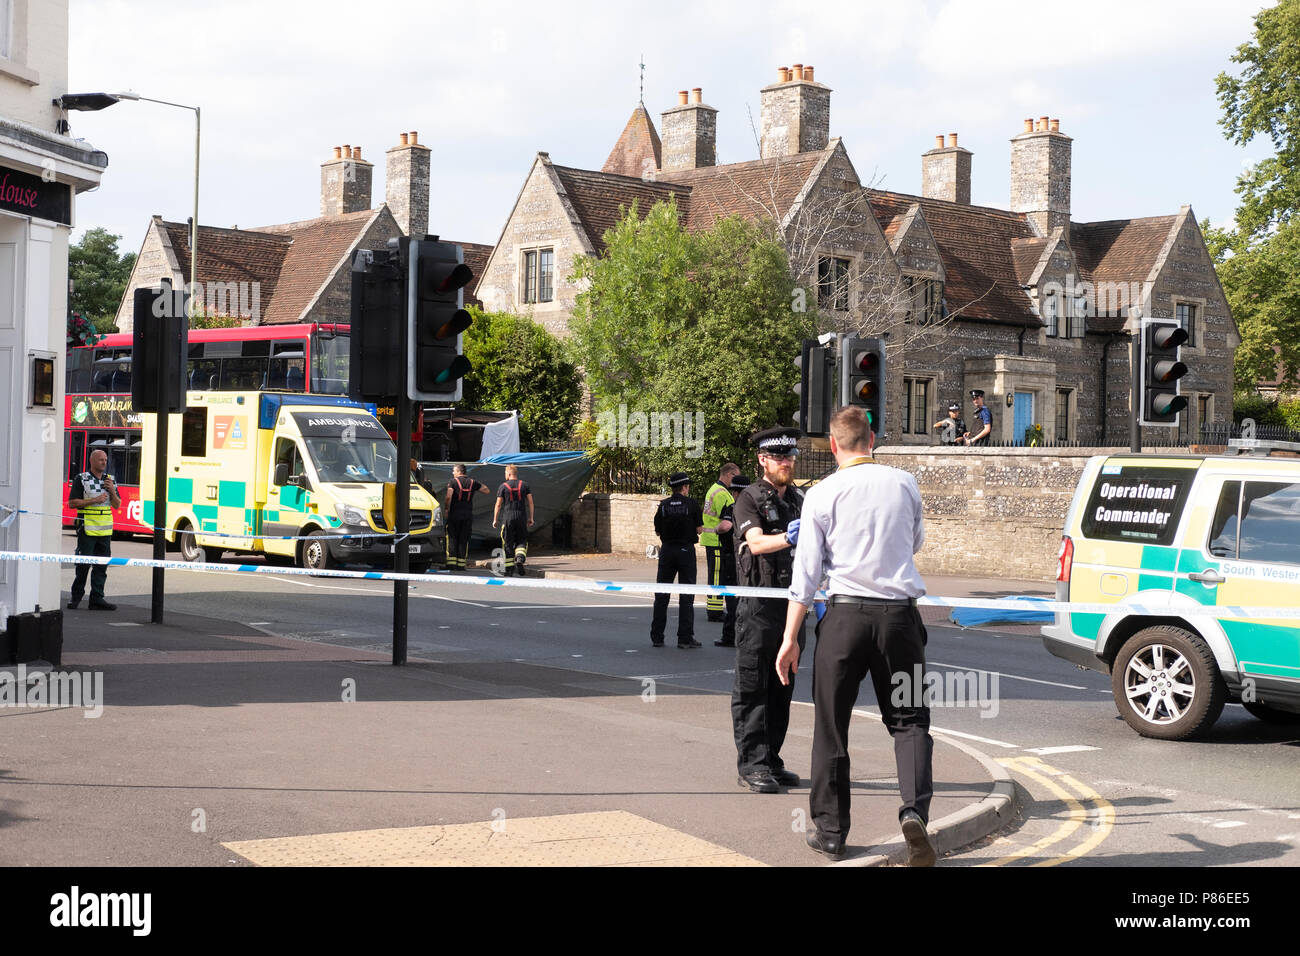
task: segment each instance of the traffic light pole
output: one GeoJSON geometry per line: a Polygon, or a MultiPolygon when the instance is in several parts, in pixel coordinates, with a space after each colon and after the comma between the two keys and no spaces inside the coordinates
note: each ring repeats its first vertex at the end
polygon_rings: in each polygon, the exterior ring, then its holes
{"type": "Polygon", "coordinates": [[[1130,404],[1131,408],[1130,425],[1130,452],[1141,453],[1140,425],[1139,421],[1142,413],[1142,378],[1143,374],[1142,345],[1143,327],[1139,323],[1139,332],[1134,336],[1131,351],[1131,387],[1130,404]]]}
{"type": "MultiPolygon", "coordinates": [[[[402,394],[397,401],[398,421],[396,503],[396,517],[394,529],[394,570],[400,573],[407,573],[409,565],[410,492],[411,402],[402,394]]],[[[408,583],[404,580],[396,580],[394,586],[392,662],[394,666],[405,665],[407,658],[408,614],[408,583]]]]}
{"type": "MultiPolygon", "coordinates": [[[[160,353],[156,393],[157,401],[155,448],[155,466],[153,533],[153,560],[164,561],[166,557],[165,533],[167,506],[167,453],[169,438],[169,422],[170,416],[167,393],[170,374],[171,349],[163,347],[160,353]]],[[[164,569],[156,565],[152,570],[151,624],[162,625],[164,616],[164,569]]]]}

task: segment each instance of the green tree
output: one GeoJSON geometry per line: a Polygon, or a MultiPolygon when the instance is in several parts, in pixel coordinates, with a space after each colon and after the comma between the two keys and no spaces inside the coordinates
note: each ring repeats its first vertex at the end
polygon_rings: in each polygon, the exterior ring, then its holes
{"type": "Polygon", "coordinates": [[[463,406],[483,410],[518,409],[520,421],[521,450],[542,450],[570,440],[577,422],[582,381],[575,365],[566,358],[560,341],[530,319],[506,313],[486,313],[474,306],[469,306],[474,322],[464,334],[464,352],[473,367],[463,384],[463,406]]]}
{"type": "Polygon", "coordinates": [[[1300,386],[1300,281],[1295,268],[1300,256],[1300,114],[1300,0],[1283,0],[1256,15],[1254,41],[1241,45],[1230,60],[1241,68],[1239,75],[1221,73],[1216,80],[1225,137],[1244,147],[1261,135],[1269,138],[1275,154],[1250,167],[1238,179],[1236,191],[1241,198],[1232,229],[1219,230],[1204,226],[1220,279],[1244,340],[1234,359],[1238,387],[1249,388],[1259,381],[1273,379],[1280,364],[1284,386],[1300,386]]]}
{"type": "Polygon", "coordinates": [[[751,461],[747,438],[756,429],[789,423],[798,401],[792,390],[798,374],[794,364],[802,338],[814,332],[815,315],[793,310],[795,287],[784,248],[764,226],[735,217],[719,221],[710,231],[690,234],[681,225],[674,201],[656,203],[642,219],[634,205],[605,236],[606,252],[599,258],[580,258],[575,265],[575,281],[587,284],[579,295],[571,328],[574,353],[585,370],[600,422],[612,423],[624,404],[628,414],[702,415],[702,444],[691,448],[684,430],[682,443],[651,447],[605,429],[600,435],[605,441],[629,439],[643,447],[619,448],[627,458],[664,474],[680,469],[691,473],[697,485],[711,478],[724,460],[751,461]]]}
{"type": "Polygon", "coordinates": [[[115,330],[114,321],[136,259],[136,253],[120,254],[118,248],[119,236],[112,235],[100,226],[87,231],[80,241],[69,248],[69,276],[72,282],[70,309],[85,316],[102,332],[115,330]]]}

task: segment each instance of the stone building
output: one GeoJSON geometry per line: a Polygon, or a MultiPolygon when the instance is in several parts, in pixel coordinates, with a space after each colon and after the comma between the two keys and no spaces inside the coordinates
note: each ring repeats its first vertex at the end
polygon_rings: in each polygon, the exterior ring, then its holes
{"type": "MultiPolygon", "coordinates": [[[[384,249],[390,239],[401,236],[422,237],[428,230],[430,149],[418,142],[418,133],[403,133],[396,145],[386,151],[385,202],[371,208],[373,164],[362,158],[361,147],[339,146],[321,166],[320,210],[318,218],[248,229],[199,226],[197,275],[207,314],[240,317],[251,324],[348,323],[350,318],[351,262],[355,249],[384,249]]],[[[149,223],[115,322],[122,332],[133,329],[133,289],[156,286],[165,277],[177,288],[190,284],[190,226],[154,215],[149,223]]],[[[466,263],[480,276],[490,247],[462,242],[466,263]]],[[[477,303],[470,288],[465,302],[477,303]]]]}
{"type": "MultiPolygon", "coordinates": [[[[1040,425],[1043,439],[1102,445],[1128,442],[1130,373],[1138,316],[1162,317],[1182,323],[1192,337],[1183,354],[1190,371],[1181,384],[1190,406],[1179,422],[1183,437],[1193,437],[1202,423],[1231,420],[1232,353],[1240,339],[1190,205],[1166,216],[1081,223],[1071,220],[1071,139],[1053,118],[1028,119],[1011,141],[1007,209],[971,205],[973,155],[950,133],[923,154],[920,195],[881,190],[861,180],[841,139],[830,136],[830,88],[815,79],[812,66],[780,67],[776,82],[762,88],[759,159],[718,165],[716,148],[717,110],[704,103],[701,89],[681,91],[656,128],[643,103],[636,106],[600,171],[561,166],[539,151],[487,263],[477,293],[489,309],[525,314],[563,335],[578,291],[569,281],[575,257],[601,255],[604,233],[635,200],[643,213],[655,201],[673,197],[686,229],[707,229],[722,216],[767,219],[785,242],[796,277],[814,293],[826,328],[888,337],[887,433],[890,443],[932,443],[948,401],[959,400],[970,422],[969,389],[983,389],[994,415],[994,440],[1021,443],[1030,427],[1040,425]]],[[[1150,428],[1144,438],[1169,439],[1170,428],[1150,428]]]]}

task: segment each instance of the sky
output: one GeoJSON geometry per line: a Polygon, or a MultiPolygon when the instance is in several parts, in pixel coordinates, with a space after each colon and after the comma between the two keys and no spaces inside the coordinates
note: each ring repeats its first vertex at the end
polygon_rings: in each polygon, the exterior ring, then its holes
{"type": "MultiPolygon", "coordinates": [[[[821,0],[813,9],[791,0],[661,0],[651,5],[554,0],[549,4],[498,2],[224,0],[219,6],[156,0],[70,0],[70,92],[121,91],[202,107],[200,218],[202,225],[252,227],[319,216],[320,166],[340,144],[357,145],[375,166],[372,204],[383,202],[383,152],[411,129],[433,150],[429,231],[451,240],[495,244],[538,150],[558,164],[599,170],[638,100],[644,61],[644,101],[657,126],[681,89],[702,87],[704,102],[718,109],[718,162],[755,159],[761,88],[775,81],[779,65],[810,64],[831,92],[831,135],[841,137],[864,183],[919,194],[921,154],[948,132],[973,153],[972,202],[1002,208],[1008,205],[1010,142],[1028,116],[1060,118],[1060,130],[1073,138],[1072,214],[1076,222],[1170,214],[1185,203],[1217,225],[1229,223],[1236,205],[1233,185],[1244,167],[1270,155],[1265,140],[1241,148],[1224,140],[1213,80],[1240,44],[1250,41],[1261,0],[1095,0],[1088,4],[1050,0],[821,0]]],[[[123,237],[121,251],[137,251],[152,213],[183,222],[193,210],[194,113],[144,102],[124,101],[98,113],[71,113],[72,133],[109,154],[102,186],[77,200],[77,235],[97,225],[123,237]]]]}

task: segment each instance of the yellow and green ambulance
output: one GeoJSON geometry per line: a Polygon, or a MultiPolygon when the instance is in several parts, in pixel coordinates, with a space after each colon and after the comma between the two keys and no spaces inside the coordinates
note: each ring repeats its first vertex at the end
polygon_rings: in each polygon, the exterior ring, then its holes
{"type": "MultiPolygon", "coordinates": [[[[168,429],[168,455],[166,536],[188,561],[216,560],[224,551],[261,553],[276,563],[294,563],[314,571],[345,563],[391,564],[393,537],[384,517],[383,488],[401,475],[411,480],[409,568],[418,574],[443,557],[444,537],[438,503],[410,477],[408,456],[399,456],[390,436],[367,407],[338,396],[249,391],[245,392],[189,392],[186,412],[172,415],[168,429]]],[[[144,414],[141,483],[144,523],[154,524],[156,415],[144,414]]]]}
{"type": "Polygon", "coordinates": [[[1140,735],[1182,740],[1210,729],[1227,702],[1241,702],[1253,715],[1273,722],[1300,723],[1300,459],[1263,454],[1166,456],[1136,455],[1097,456],[1088,461],[1072,501],[1062,541],[1057,576],[1057,600],[1114,606],[1114,611],[1056,613],[1054,623],[1041,629],[1046,648],[1058,657],[1111,675],[1113,695],[1120,714],[1140,735]],[[1295,617],[1215,616],[1207,611],[1222,607],[1295,609],[1295,617]]]}

